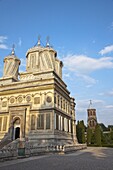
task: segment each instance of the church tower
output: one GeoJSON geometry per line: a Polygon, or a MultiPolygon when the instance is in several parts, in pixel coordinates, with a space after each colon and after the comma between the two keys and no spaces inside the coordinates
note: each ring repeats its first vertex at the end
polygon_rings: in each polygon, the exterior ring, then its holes
{"type": "Polygon", "coordinates": [[[90,99],[90,104],[88,109],[87,110],[88,117],[87,124],[90,129],[95,129],[95,127],[97,124],[96,110],[96,108],[95,110],[92,106],[92,102],[90,99]]]}
{"type": "Polygon", "coordinates": [[[5,57],[4,60],[4,65],[3,78],[6,79],[6,82],[13,82],[18,81],[18,73],[19,69],[20,61],[16,56],[15,53],[14,48],[13,46],[12,51],[10,55],[5,57]]]}

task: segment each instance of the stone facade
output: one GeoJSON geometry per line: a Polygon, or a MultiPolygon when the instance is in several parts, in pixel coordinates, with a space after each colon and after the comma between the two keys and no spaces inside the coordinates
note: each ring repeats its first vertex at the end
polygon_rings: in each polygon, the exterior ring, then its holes
{"type": "Polygon", "coordinates": [[[76,137],[75,110],[75,105],[74,98],[70,97],[70,93],[67,89],[66,85],[62,79],[62,70],[63,64],[57,57],[57,52],[52,48],[48,46],[42,47],[39,42],[35,47],[29,49],[26,54],[26,72],[19,73],[19,69],[20,61],[15,55],[14,48],[10,56],[5,57],[4,62],[4,69],[3,76],[0,80],[0,140],[9,139],[9,140],[24,139],[34,144],[40,145],[73,144],[77,143],[76,137]]]}

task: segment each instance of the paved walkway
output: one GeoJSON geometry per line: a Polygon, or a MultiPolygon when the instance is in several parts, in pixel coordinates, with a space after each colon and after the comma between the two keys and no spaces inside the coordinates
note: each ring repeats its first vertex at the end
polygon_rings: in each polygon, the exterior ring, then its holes
{"type": "Polygon", "coordinates": [[[34,157],[27,158],[9,161],[3,162],[0,163],[0,170],[113,170],[113,148],[90,148],[83,150],[74,152],[74,153],[63,155],[50,155],[34,157]]]}

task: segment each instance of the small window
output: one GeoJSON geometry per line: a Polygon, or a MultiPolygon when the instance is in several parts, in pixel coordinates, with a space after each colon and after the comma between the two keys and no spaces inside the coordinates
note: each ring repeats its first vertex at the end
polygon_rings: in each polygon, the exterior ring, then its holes
{"type": "Polygon", "coordinates": [[[50,114],[46,114],[46,129],[50,129],[50,114]]]}
{"type": "Polygon", "coordinates": [[[61,99],[61,110],[62,108],[62,97],[61,99]]]}
{"type": "Polygon", "coordinates": [[[7,117],[4,117],[3,126],[3,131],[6,131],[7,125],[7,117]]]}
{"type": "Polygon", "coordinates": [[[55,105],[56,103],[56,95],[55,93],[54,100],[55,105]]]}
{"type": "Polygon", "coordinates": [[[0,132],[2,129],[2,117],[0,117],[0,132]]]}
{"type": "Polygon", "coordinates": [[[38,114],[37,123],[37,129],[44,129],[44,114],[40,114],[39,116],[38,114]]]}
{"type": "Polygon", "coordinates": [[[58,131],[59,127],[59,121],[57,113],[56,115],[56,128],[58,131]]]}
{"type": "Polygon", "coordinates": [[[32,115],[31,118],[31,130],[35,130],[35,115],[32,115]]]}
{"type": "Polygon", "coordinates": [[[62,117],[62,129],[64,132],[64,117],[62,117]]]}
{"type": "Polygon", "coordinates": [[[63,107],[65,110],[65,100],[63,100],[63,107]]]}

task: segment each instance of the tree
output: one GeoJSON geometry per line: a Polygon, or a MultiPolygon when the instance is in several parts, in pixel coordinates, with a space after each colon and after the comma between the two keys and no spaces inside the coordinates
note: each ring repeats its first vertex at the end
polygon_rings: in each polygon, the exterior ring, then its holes
{"type": "Polygon", "coordinates": [[[101,127],[102,131],[108,131],[109,130],[103,123],[99,123],[100,127],[101,127]]]}
{"type": "Polygon", "coordinates": [[[91,143],[92,135],[92,131],[88,126],[87,131],[87,145],[90,145],[91,143]]]}
{"type": "Polygon", "coordinates": [[[94,136],[95,138],[95,143],[97,146],[101,146],[101,130],[99,124],[97,124],[95,128],[94,136]]]}
{"type": "Polygon", "coordinates": [[[85,127],[83,119],[82,121],[78,121],[76,128],[77,136],[78,142],[81,143],[85,143],[85,127]]]}
{"type": "Polygon", "coordinates": [[[101,144],[106,144],[108,139],[107,135],[103,133],[103,130],[101,133],[101,144]]]}
{"type": "Polygon", "coordinates": [[[113,144],[113,129],[111,129],[110,132],[110,143],[113,144]]]}

